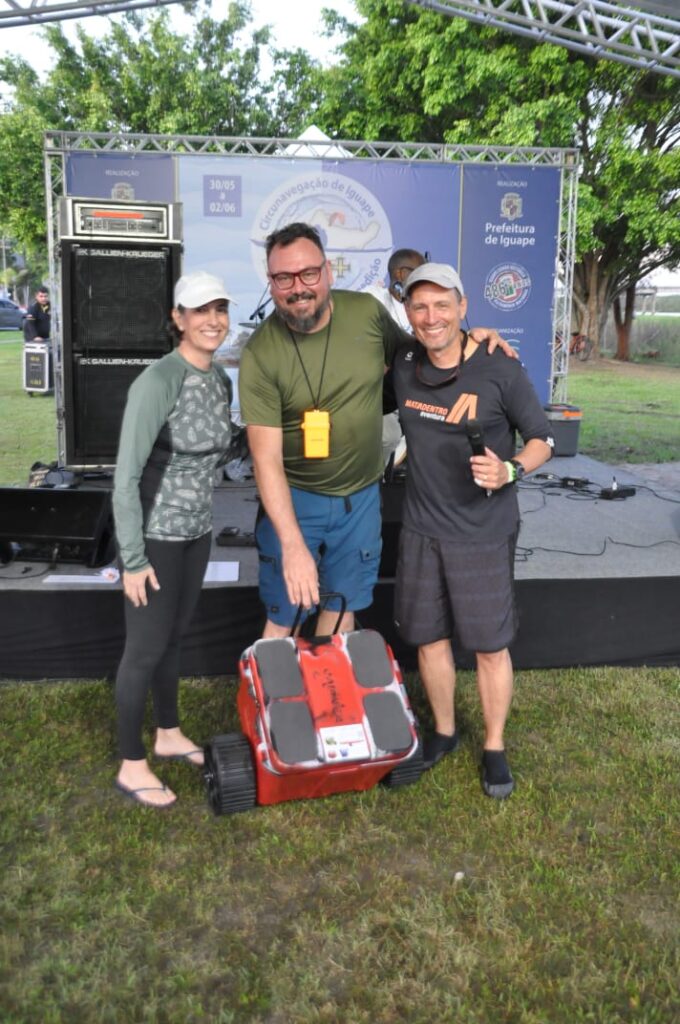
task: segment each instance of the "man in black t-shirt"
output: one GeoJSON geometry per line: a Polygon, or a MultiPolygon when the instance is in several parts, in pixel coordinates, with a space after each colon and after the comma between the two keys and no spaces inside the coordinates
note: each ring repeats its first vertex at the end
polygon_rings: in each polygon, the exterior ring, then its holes
{"type": "Polygon", "coordinates": [[[51,321],[49,295],[46,287],[40,286],[35,294],[35,300],[29,307],[23,325],[25,342],[48,342],[50,337],[51,321]]]}
{"type": "Polygon", "coordinates": [[[515,785],[505,756],[503,732],[514,688],[509,648],[517,627],[513,587],[513,563],[519,520],[515,483],[550,458],[552,441],[549,424],[539,400],[520,363],[478,345],[460,327],[467,308],[462,282],[452,266],[428,263],[414,270],[405,283],[406,309],[416,340],[399,351],[393,365],[393,382],[408,449],[408,471],[396,590],[396,616],[403,639],[418,647],[419,671],[433,711],[436,732],[424,743],[424,762],[430,768],[459,745],[454,713],[455,665],[450,643],[454,628],[463,647],[476,652],[478,685],[485,725],[482,777],[484,793],[499,800],[509,796],[515,785]],[[483,454],[472,455],[468,430],[471,420],[481,427],[483,454]],[[525,444],[515,457],[515,430],[521,434],[525,444]]]}

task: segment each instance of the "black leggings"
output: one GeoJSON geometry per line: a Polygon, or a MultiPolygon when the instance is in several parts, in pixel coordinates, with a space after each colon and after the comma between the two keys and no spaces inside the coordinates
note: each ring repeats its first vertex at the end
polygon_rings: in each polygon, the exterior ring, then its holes
{"type": "Polygon", "coordinates": [[[116,679],[116,697],[120,757],[137,761],[146,757],[142,734],[145,706],[149,687],[152,692],[156,725],[165,730],[179,725],[178,710],[179,656],[180,641],[189,624],[199,599],[210,550],[211,534],[207,532],[203,537],[188,541],[146,540],[145,545],[149,560],[155,571],[161,589],[156,591],[147,586],[148,605],[137,608],[125,598],[126,644],[116,679]]]}

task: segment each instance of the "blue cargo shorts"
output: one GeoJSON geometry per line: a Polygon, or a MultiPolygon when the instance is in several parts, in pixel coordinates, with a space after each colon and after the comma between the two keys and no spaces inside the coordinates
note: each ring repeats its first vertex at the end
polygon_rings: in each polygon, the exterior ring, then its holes
{"type": "MultiPolygon", "coordinates": [[[[377,581],[382,543],[379,484],[375,483],[345,497],[324,495],[291,487],[291,495],[297,519],[306,543],[317,562],[321,593],[341,593],[346,599],[348,612],[369,607],[373,599],[373,589],[377,581]]],[[[280,543],[269,517],[265,514],[258,522],[255,533],[259,554],[259,591],[269,620],[279,625],[291,626],[298,608],[289,602],[282,572],[280,543]]],[[[325,607],[337,609],[340,602],[331,599],[325,607]]]]}

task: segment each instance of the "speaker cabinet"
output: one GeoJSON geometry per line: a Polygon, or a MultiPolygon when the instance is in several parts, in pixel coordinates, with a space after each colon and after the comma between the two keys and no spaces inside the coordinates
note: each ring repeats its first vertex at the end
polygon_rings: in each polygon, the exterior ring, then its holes
{"type": "Polygon", "coordinates": [[[171,350],[172,342],[167,327],[173,300],[173,288],[180,271],[180,243],[160,243],[62,240],[62,281],[64,416],[66,464],[75,467],[114,465],[123,411],[130,384],[145,367],[171,350]]]}
{"type": "Polygon", "coordinates": [[[72,398],[72,411],[70,422],[72,432],[74,457],[80,465],[115,465],[121,423],[129,387],[135,378],[157,357],[120,354],[92,356],[77,354],[73,356],[71,388],[72,398]]]}
{"type": "Polygon", "coordinates": [[[108,490],[82,489],[0,488],[0,544],[6,552],[10,548],[17,557],[23,560],[54,562],[78,562],[92,567],[107,564],[114,556],[113,527],[111,494],[108,490]]]}

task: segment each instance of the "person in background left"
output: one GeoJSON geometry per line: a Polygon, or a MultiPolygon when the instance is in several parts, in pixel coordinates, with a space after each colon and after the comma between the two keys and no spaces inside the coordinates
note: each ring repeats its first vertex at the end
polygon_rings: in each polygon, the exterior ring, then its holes
{"type": "Polygon", "coordinates": [[[126,644],[115,682],[121,764],[114,786],[124,795],[146,806],[169,807],[177,798],[161,781],[147,762],[142,730],[147,694],[151,689],[157,728],[153,754],[159,760],[178,760],[199,766],[203,765],[203,751],[181,731],[178,715],[179,644],[197,605],[210,552],[212,532],[212,494],[215,469],[224,458],[230,439],[230,395],[228,383],[213,362],[213,355],[228,334],[230,297],[220,279],[201,270],[182,276],[175,286],[171,330],[179,344],[172,352],[149,366],[131,385],[124,415],[114,481],[113,508],[125,596],[126,644]]]}
{"type": "Polygon", "coordinates": [[[24,338],[25,342],[48,342],[50,338],[51,324],[51,313],[48,289],[42,284],[35,293],[35,300],[28,308],[23,325],[24,338]]]}

